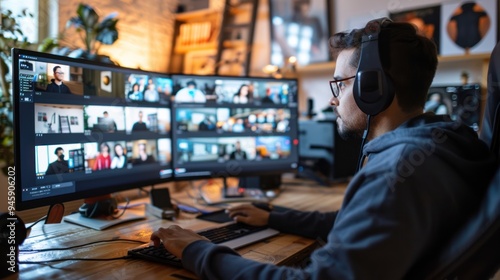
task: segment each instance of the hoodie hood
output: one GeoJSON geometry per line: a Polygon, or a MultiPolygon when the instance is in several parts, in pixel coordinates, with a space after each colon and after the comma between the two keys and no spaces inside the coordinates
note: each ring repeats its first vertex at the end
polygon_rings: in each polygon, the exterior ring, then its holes
{"type": "Polygon", "coordinates": [[[494,159],[492,154],[485,143],[479,139],[477,133],[469,127],[457,122],[450,121],[449,116],[437,115],[427,113],[414,118],[404,123],[396,129],[380,136],[367,143],[363,150],[363,154],[370,159],[383,151],[392,150],[391,154],[395,157],[399,157],[401,162],[403,159],[412,160],[415,166],[428,157],[436,157],[458,170],[467,178],[473,178],[475,173],[479,171],[486,166],[492,166],[494,159]]]}

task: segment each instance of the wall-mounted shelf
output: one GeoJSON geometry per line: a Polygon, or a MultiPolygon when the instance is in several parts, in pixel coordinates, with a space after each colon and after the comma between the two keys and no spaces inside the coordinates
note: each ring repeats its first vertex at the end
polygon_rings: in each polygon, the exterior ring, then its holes
{"type": "MultiPolygon", "coordinates": [[[[297,73],[300,75],[311,75],[319,73],[322,73],[330,71],[332,75],[335,68],[335,62],[331,61],[327,61],[329,62],[316,63],[303,66],[297,66],[297,73]]],[[[485,63],[489,62],[490,54],[486,53],[487,54],[471,54],[467,55],[445,56],[438,56],[438,63],[442,64],[445,63],[458,62],[462,63],[476,61],[482,61],[485,63]]]]}
{"type": "Polygon", "coordinates": [[[205,19],[208,17],[219,16],[221,12],[219,9],[203,9],[205,10],[200,10],[175,14],[175,20],[178,21],[183,21],[187,22],[188,21],[205,19]]]}
{"type": "Polygon", "coordinates": [[[465,55],[445,56],[439,56],[438,59],[439,63],[454,62],[464,62],[482,60],[489,60],[491,54],[487,53],[483,53],[485,54],[471,54],[465,55]]]}
{"type": "Polygon", "coordinates": [[[216,48],[218,43],[214,41],[215,42],[209,42],[204,44],[200,44],[184,46],[176,46],[174,50],[176,54],[185,54],[192,51],[197,51],[201,50],[214,49],[216,48]]]}

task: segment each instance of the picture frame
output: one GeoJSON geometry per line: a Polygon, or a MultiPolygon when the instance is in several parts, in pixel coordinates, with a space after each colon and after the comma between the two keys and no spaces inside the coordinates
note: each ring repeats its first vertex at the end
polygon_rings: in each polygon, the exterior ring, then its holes
{"type": "Polygon", "coordinates": [[[442,6],[438,5],[406,10],[395,12],[390,13],[389,16],[394,22],[406,22],[414,24],[417,28],[420,35],[426,37],[434,42],[439,52],[440,48],[441,40],[441,7],[442,6]]]}
{"type": "Polygon", "coordinates": [[[440,55],[445,56],[475,54],[491,53],[498,40],[498,0],[476,0],[474,1],[464,1],[442,4],[441,29],[441,38],[440,55]],[[460,26],[457,23],[457,17],[462,16],[464,12],[479,14],[477,21],[467,19],[467,28],[464,28],[462,33],[460,26]],[[477,25],[477,36],[469,33],[471,29],[470,25],[477,25]]]}
{"type": "Polygon", "coordinates": [[[295,63],[299,65],[305,65],[330,61],[331,57],[328,45],[328,40],[331,34],[331,10],[333,6],[333,1],[321,0],[292,0],[288,1],[276,0],[269,0],[270,22],[271,32],[271,65],[284,66],[290,63],[295,63]],[[295,61],[288,58],[295,57],[295,61]]]}

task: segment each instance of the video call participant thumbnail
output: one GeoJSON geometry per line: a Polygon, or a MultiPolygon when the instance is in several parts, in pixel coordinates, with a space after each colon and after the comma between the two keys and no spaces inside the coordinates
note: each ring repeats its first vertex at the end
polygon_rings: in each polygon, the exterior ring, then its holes
{"type": "Polygon", "coordinates": [[[191,80],[186,83],[186,87],[183,88],[178,91],[175,95],[174,100],[177,102],[187,102],[204,103],[206,102],[206,98],[204,93],[199,89],[198,90],[197,85],[195,81],[191,80]]]}
{"type": "Polygon", "coordinates": [[[70,94],[72,93],[68,86],[63,83],[65,73],[62,70],[61,66],[55,66],[53,69],[53,79],[51,79],[51,83],[47,86],[46,91],[48,92],[61,93],[66,94],[70,94]]]}
{"type": "Polygon", "coordinates": [[[58,159],[49,164],[45,173],[45,175],[50,175],[64,173],[68,173],[69,171],[68,162],[65,158],[64,149],[61,147],[57,147],[54,152],[58,159]]]}
{"type": "Polygon", "coordinates": [[[145,142],[147,141],[137,141],[139,142],[135,142],[134,153],[134,157],[132,161],[133,166],[145,164],[155,163],[156,161],[155,157],[152,155],[154,154],[156,149],[151,145],[153,141],[145,142]]]}

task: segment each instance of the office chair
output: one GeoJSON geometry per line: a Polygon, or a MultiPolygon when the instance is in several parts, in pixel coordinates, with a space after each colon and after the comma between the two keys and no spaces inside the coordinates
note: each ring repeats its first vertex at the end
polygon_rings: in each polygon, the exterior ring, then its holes
{"type": "MultiPolygon", "coordinates": [[[[436,256],[429,260],[425,264],[415,267],[411,275],[411,279],[488,279],[493,277],[500,267],[500,163],[492,179],[476,212],[472,213],[456,234],[448,241],[440,252],[436,252],[436,256]]],[[[495,48],[490,59],[490,65],[488,77],[488,109],[489,113],[485,114],[483,121],[483,127],[490,135],[483,139],[490,147],[491,152],[496,156],[498,164],[500,158],[500,87],[498,81],[498,65],[500,65],[500,41],[495,48]]]]}

